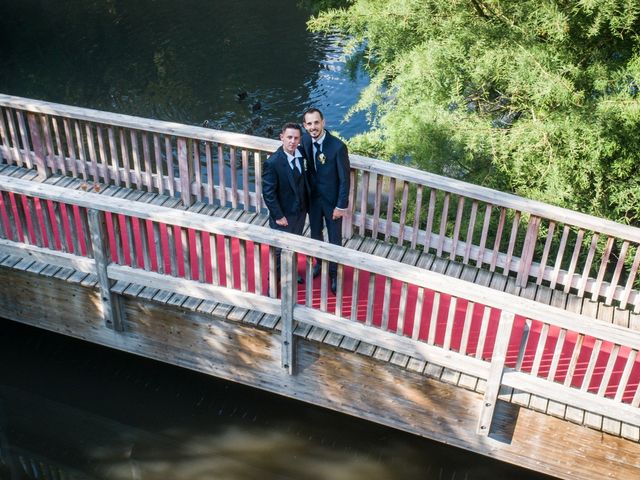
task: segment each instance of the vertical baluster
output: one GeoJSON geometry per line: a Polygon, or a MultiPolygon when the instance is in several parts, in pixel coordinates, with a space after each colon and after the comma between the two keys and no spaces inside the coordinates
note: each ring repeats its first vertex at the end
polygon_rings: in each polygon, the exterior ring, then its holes
{"type": "Polygon", "coordinates": [[[554,234],[556,225],[555,222],[550,222],[545,243],[543,250],[543,254],[540,262],[538,275],[536,281],[536,285],[541,285],[545,272],[548,258],[553,241],[554,234]]]}
{"type": "Polygon", "coordinates": [[[625,287],[620,299],[620,308],[625,309],[637,275],[638,270],[640,263],[640,246],[636,246],[636,252],[633,263],[630,270],[625,287]]]}
{"type": "Polygon", "coordinates": [[[440,298],[440,293],[436,291],[434,295],[432,306],[431,315],[429,325],[427,342],[432,345],[435,344],[436,333],[437,329],[437,322],[439,314],[440,298]]]}
{"type": "Polygon", "coordinates": [[[512,227],[509,239],[508,247],[505,260],[505,264],[503,270],[503,274],[508,275],[511,269],[511,263],[516,242],[517,238],[521,214],[519,211],[516,211],[513,218],[512,227]]]}
{"type": "MultiPolygon", "coordinates": [[[[27,117],[28,117],[29,128],[36,167],[37,167],[38,174],[41,179],[47,178],[50,174],[50,170],[47,165],[40,127],[37,121],[37,117],[32,113],[28,113],[27,117]]],[[[21,162],[18,158],[19,166],[22,166],[21,162]]],[[[11,115],[9,118],[12,122],[11,115]]],[[[10,127],[11,129],[11,122],[10,127]]]]}
{"type": "Polygon", "coordinates": [[[6,239],[13,240],[10,231],[9,220],[7,212],[7,206],[5,198],[7,195],[4,191],[0,190],[0,238],[6,239]]]}
{"type": "Polygon", "coordinates": [[[296,256],[294,252],[282,249],[282,277],[281,314],[282,324],[281,339],[282,347],[281,364],[283,368],[287,369],[289,374],[293,374],[294,358],[294,339],[293,332],[294,326],[293,311],[297,298],[297,289],[295,260],[296,256]]]}
{"type": "Polygon", "coordinates": [[[618,387],[614,399],[617,402],[622,402],[624,393],[628,385],[629,379],[637,357],[638,351],[636,350],[631,350],[629,354],[625,363],[625,366],[618,384],[618,387]]]}
{"type": "Polygon", "coordinates": [[[243,208],[246,212],[250,210],[250,194],[249,175],[250,177],[249,168],[249,162],[248,151],[244,148],[241,153],[242,165],[243,194],[243,208]]]}
{"type": "Polygon", "coordinates": [[[180,240],[182,248],[182,257],[181,261],[183,266],[184,278],[190,280],[194,277],[192,276],[191,261],[191,251],[189,237],[189,233],[193,231],[187,228],[179,228],[180,236],[180,240]]]}
{"type": "Polygon", "coordinates": [[[66,234],[64,228],[64,224],[61,204],[58,202],[48,201],[48,205],[51,217],[53,217],[52,226],[54,230],[54,234],[56,241],[58,244],[58,250],[65,252],[69,251],[66,240],[66,234]]]}
{"type": "Polygon", "coordinates": [[[401,287],[401,292],[400,296],[398,318],[396,328],[396,333],[404,336],[405,313],[407,306],[408,289],[408,285],[406,282],[402,282],[401,287]]]}
{"type": "Polygon", "coordinates": [[[132,223],[132,218],[128,216],[121,216],[124,223],[124,229],[125,231],[129,249],[130,261],[130,266],[133,268],[138,268],[138,259],[136,245],[136,239],[134,235],[134,231],[132,223]]]}
{"type": "Polygon", "coordinates": [[[605,304],[610,305],[615,295],[616,288],[624,265],[629,245],[629,241],[623,241],[623,243],[618,257],[618,261],[616,265],[612,279],[608,288],[607,289],[607,293],[605,301],[605,304]]]}
{"type": "Polygon", "coordinates": [[[417,245],[419,231],[420,229],[420,219],[422,204],[423,189],[423,185],[417,185],[415,206],[414,219],[412,227],[413,228],[411,241],[411,248],[415,249],[417,245]]]}
{"type": "Polygon", "coordinates": [[[76,143],[78,150],[78,155],[80,170],[83,180],[87,181],[88,177],[87,172],[86,156],[83,137],[82,133],[81,122],[79,121],[75,121],[73,122],[75,129],[76,143]]]}
{"type": "Polygon", "coordinates": [[[97,158],[92,128],[92,125],[88,123],[85,123],[85,129],[89,155],[90,165],[90,172],[92,176],[94,182],[99,182],[99,174],[97,158]]]}
{"type": "Polygon", "coordinates": [[[544,323],[542,326],[540,335],[538,339],[536,350],[533,361],[532,365],[531,374],[533,376],[537,376],[540,368],[543,355],[546,347],[546,343],[548,335],[549,329],[549,324],[544,323]]]}
{"type": "Polygon", "coordinates": [[[98,142],[98,147],[99,153],[100,163],[99,167],[102,173],[103,180],[105,184],[109,184],[113,174],[110,174],[109,162],[108,155],[105,148],[105,144],[103,134],[103,128],[99,125],[96,126],[96,131],[98,142]]]}
{"type": "Polygon", "coordinates": [[[64,117],[63,122],[67,146],[69,153],[70,165],[70,169],[74,178],[78,178],[78,160],[76,155],[73,134],[73,130],[71,127],[70,119],[64,117]]]}
{"type": "Polygon", "coordinates": [[[456,211],[456,216],[454,226],[454,230],[452,240],[450,255],[450,259],[455,261],[457,253],[456,254],[457,247],[461,226],[465,200],[464,196],[459,196],[456,211]]]}
{"type": "Polygon", "coordinates": [[[577,365],[578,360],[582,347],[584,339],[584,335],[578,334],[576,341],[568,367],[564,382],[564,386],[572,386],[573,379],[577,365]]]}
{"type": "Polygon", "coordinates": [[[83,251],[85,256],[92,258],[93,254],[89,224],[88,223],[88,211],[86,208],[78,207],[76,209],[78,224],[79,237],[80,243],[81,251],[83,251]]]}
{"type": "Polygon", "coordinates": [[[218,164],[219,178],[219,192],[220,206],[225,207],[227,202],[226,181],[224,154],[222,144],[218,144],[217,153],[218,164]]]}
{"type": "Polygon", "coordinates": [[[162,245],[160,227],[158,223],[152,220],[153,243],[153,247],[155,251],[156,263],[156,271],[160,274],[165,274],[164,261],[164,257],[162,245]]]}
{"type": "Polygon", "coordinates": [[[67,174],[67,166],[66,155],[64,150],[64,146],[62,141],[60,128],[59,125],[59,119],[55,117],[51,117],[55,139],[59,157],[58,158],[58,162],[61,173],[66,176],[67,174]]]}
{"type": "Polygon", "coordinates": [[[556,374],[562,352],[566,336],[566,329],[561,329],[559,333],[554,352],[549,372],[548,371],[547,379],[551,381],[555,381],[556,374]]]}
{"type": "Polygon", "coordinates": [[[175,197],[175,178],[174,161],[173,150],[170,137],[165,135],[165,153],[167,172],[169,184],[168,186],[169,190],[169,194],[171,197],[175,197]]]}
{"type": "Polygon", "coordinates": [[[351,238],[353,234],[353,225],[354,217],[353,212],[355,208],[357,193],[358,184],[357,179],[357,174],[356,170],[352,168],[350,171],[349,209],[350,214],[345,218],[343,218],[343,224],[344,236],[347,238],[351,238]]]}
{"type": "Polygon", "coordinates": [[[0,141],[1,145],[0,152],[2,152],[1,158],[4,158],[8,164],[12,164],[14,160],[12,153],[12,149],[10,144],[9,135],[5,120],[5,112],[9,115],[9,110],[0,107],[0,141]]]}
{"type": "Polygon", "coordinates": [[[327,311],[328,295],[328,290],[327,286],[328,280],[328,262],[322,259],[321,276],[321,281],[320,304],[320,310],[325,312],[327,311]]]}
{"type": "Polygon", "coordinates": [[[576,241],[573,252],[565,283],[564,290],[565,293],[569,293],[573,283],[573,279],[578,259],[581,251],[584,234],[584,230],[579,229],[576,237],[576,241]]]}
{"type": "MultiPolygon", "coordinates": [[[[205,150],[206,172],[207,179],[206,192],[207,199],[209,204],[213,204],[215,200],[214,179],[212,161],[211,146],[209,142],[205,142],[205,150]]],[[[260,183],[256,176],[256,184],[260,183]]]]}
{"type": "Polygon", "coordinates": [[[428,253],[431,246],[432,235],[433,225],[434,215],[435,217],[436,192],[434,189],[430,189],[429,205],[428,207],[427,220],[425,228],[425,236],[424,251],[428,253]]]}
{"type": "MultiPolygon", "coordinates": [[[[46,237],[46,241],[45,245],[51,249],[55,249],[55,240],[52,222],[50,216],[48,205],[48,201],[39,199],[36,198],[37,208],[40,213],[41,220],[41,224],[43,229],[43,233],[46,237]]],[[[0,228],[2,224],[2,222],[0,218],[0,228]]]]}
{"type": "MultiPolygon", "coordinates": [[[[14,162],[21,168],[24,164],[17,129],[15,125],[13,110],[7,110],[7,118],[8,131],[11,141],[12,146],[11,150],[14,162]]],[[[30,128],[32,128],[31,123],[31,118],[33,118],[35,124],[35,115],[29,112],[28,116],[30,124],[30,128]]],[[[43,166],[47,164],[43,154],[40,160],[43,166]]],[[[33,138],[34,132],[32,132],[32,144],[33,142],[33,138]]],[[[37,134],[38,138],[40,134],[38,130],[37,134]]],[[[33,152],[37,155],[39,153],[33,152]]],[[[35,144],[34,149],[35,151],[35,144]]]]}
{"type": "Polygon", "coordinates": [[[311,307],[313,302],[313,257],[307,255],[305,262],[306,267],[305,290],[305,306],[311,307]]]}
{"type": "Polygon", "coordinates": [[[516,281],[516,284],[522,287],[526,287],[530,272],[535,251],[541,219],[540,217],[530,216],[524,243],[520,257],[520,264],[516,281]]]}
{"type": "Polygon", "coordinates": [[[53,145],[53,140],[50,127],[49,129],[49,117],[46,115],[40,115],[43,137],[43,142],[46,148],[47,153],[46,156],[47,159],[46,164],[50,171],[55,172],[58,168],[56,164],[55,151],[53,145]]]}
{"type": "Polygon", "coordinates": [[[609,385],[616,361],[617,361],[620,345],[614,344],[611,350],[600,384],[597,393],[598,396],[602,397],[606,395],[606,390],[609,385]]]}
{"type": "Polygon", "coordinates": [[[386,277],[385,280],[383,299],[382,317],[381,326],[382,330],[388,330],[389,317],[389,313],[391,302],[391,285],[392,281],[390,277],[386,277]]]}
{"type": "Polygon", "coordinates": [[[152,246],[149,243],[149,239],[147,225],[147,221],[139,218],[138,223],[138,229],[140,237],[140,241],[142,252],[143,268],[147,271],[151,270],[151,256],[150,254],[152,246]]]}
{"type": "Polygon", "coordinates": [[[478,251],[478,256],[476,260],[476,266],[481,269],[484,262],[484,254],[488,235],[488,231],[490,224],[491,213],[493,208],[491,204],[486,205],[481,236],[478,251]]]}
{"type": "Polygon", "coordinates": [[[254,256],[253,261],[254,269],[255,289],[255,293],[259,295],[263,295],[262,280],[262,273],[261,250],[261,245],[257,243],[253,243],[253,248],[254,256]]]}
{"type": "Polygon", "coordinates": [[[408,197],[409,187],[409,183],[403,180],[403,187],[401,203],[401,209],[399,223],[398,244],[402,245],[404,238],[406,221],[407,211],[408,197]]]}
{"type": "MultiPolygon", "coordinates": [[[[225,260],[226,282],[226,288],[234,288],[233,270],[232,253],[232,245],[230,237],[225,236],[224,239],[225,260]]],[[[274,271],[272,276],[275,280],[276,276],[274,271]]]]}
{"type": "MultiPolygon", "coordinates": [[[[120,186],[121,182],[119,161],[115,135],[113,126],[109,126],[107,132],[108,132],[109,146],[109,155],[111,159],[112,171],[111,176],[116,186],[120,186]]],[[[105,160],[105,166],[108,164],[105,160]]]]}
{"type": "Polygon", "coordinates": [[[564,251],[566,247],[568,237],[570,230],[570,225],[564,225],[563,232],[560,243],[556,258],[554,267],[551,278],[550,284],[550,288],[554,289],[557,283],[559,272],[561,268],[562,260],[564,255],[564,251]]]}
{"type": "Polygon", "coordinates": [[[602,343],[602,340],[596,339],[592,350],[587,368],[580,387],[580,391],[588,391],[591,381],[594,372],[596,367],[602,343]]]}
{"type": "Polygon", "coordinates": [[[38,217],[35,204],[36,199],[27,196],[23,196],[22,199],[30,234],[32,237],[32,243],[42,248],[45,244],[44,239],[44,232],[38,217]]]}
{"type": "Polygon", "coordinates": [[[22,242],[28,245],[36,245],[36,240],[31,227],[31,221],[27,214],[28,208],[26,205],[26,197],[23,195],[14,195],[14,208],[16,220],[16,223],[19,227],[21,233],[20,237],[22,242]]]}
{"type": "Polygon", "coordinates": [[[112,227],[115,240],[116,255],[117,261],[119,265],[125,265],[126,261],[124,253],[124,242],[123,235],[120,222],[120,215],[116,214],[111,214],[112,223],[112,227]]]}
{"type": "Polygon", "coordinates": [[[337,274],[336,279],[337,287],[335,295],[335,314],[338,316],[342,316],[342,306],[344,294],[344,266],[341,264],[337,264],[337,274]]]}
{"type": "MultiPolygon", "coordinates": [[[[382,189],[384,176],[373,173],[375,180],[375,193],[372,223],[372,238],[377,238],[379,232],[380,222],[380,213],[382,201],[382,189]]],[[[367,171],[366,182],[363,186],[363,205],[361,210],[367,208],[367,204],[369,185],[369,174],[367,171]]]]}
{"type": "Polygon", "coordinates": [[[481,327],[478,336],[478,342],[475,354],[475,358],[479,359],[483,359],[484,348],[486,340],[491,312],[491,308],[483,305],[483,314],[481,322],[481,327]]]}
{"type": "Polygon", "coordinates": [[[463,330],[461,336],[460,350],[459,350],[462,355],[467,355],[468,344],[473,320],[473,311],[475,306],[474,302],[468,301],[466,309],[463,330]]]}
{"type": "Polygon", "coordinates": [[[385,243],[390,241],[393,223],[393,217],[395,201],[396,179],[392,177],[390,180],[387,208],[385,230],[385,243]]]}
{"type": "Polygon", "coordinates": [[[178,140],[178,164],[180,179],[180,190],[183,206],[188,207],[192,205],[191,180],[191,174],[190,170],[191,166],[189,159],[187,144],[187,139],[180,137],[178,140]]]}
{"type": "MultiPolygon", "coordinates": [[[[247,263],[247,254],[246,241],[240,238],[239,243],[239,259],[240,281],[240,285],[241,291],[245,292],[248,291],[248,286],[247,263]]],[[[293,273],[297,272],[297,268],[295,268],[293,273]]],[[[294,264],[297,266],[297,263],[294,264]]],[[[295,278],[297,279],[297,275],[295,278]]]]}
{"type": "Polygon", "coordinates": [[[161,151],[160,138],[159,134],[155,133],[153,135],[153,145],[155,165],[156,170],[157,186],[158,192],[160,195],[164,195],[164,173],[161,151]]]}
{"type": "Polygon", "coordinates": [[[138,139],[138,132],[134,130],[130,130],[131,150],[131,158],[133,162],[134,174],[134,181],[136,185],[136,188],[141,190],[143,185],[142,177],[142,173],[139,148],[138,139]]]}
{"type": "MultiPolygon", "coordinates": [[[[220,274],[218,266],[219,264],[219,260],[217,244],[217,238],[215,234],[209,234],[210,256],[212,271],[212,284],[217,287],[220,283],[220,274]]],[[[258,277],[256,275],[256,282],[258,277]]]]}
{"type": "MultiPolygon", "coordinates": [[[[359,232],[361,236],[366,236],[366,221],[368,209],[367,207],[368,203],[369,177],[369,171],[362,171],[362,185],[361,196],[360,213],[359,232]]],[[[374,214],[373,222],[377,222],[380,216],[374,214]]]]}
{"type": "Polygon", "coordinates": [[[351,321],[357,322],[357,317],[358,311],[357,311],[359,296],[360,271],[361,269],[354,268],[352,287],[351,317],[351,321]]]}
{"type": "Polygon", "coordinates": [[[18,128],[20,136],[22,142],[23,150],[24,163],[29,169],[33,168],[33,163],[31,157],[29,146],[29,142],[27,132],[27,128],[25,123],[24,114],[22,111],[16,111],[16,114],[18,122],[18,128]]]}
{"type": "Polygon", "coordinates": [[[414,340],[418,340],[422,321],[422,317],[424,302],[424,287],[419,287],[418,289],[415,309],[413,323],[411,338],[414,340]]]}
{"type": "Polygon", "coordinates": [[[193,140],[188,144],[192,146],[192,153],[188,155],[191,160],[192,158],[192,169],[194,173],[195,188],[196,194],[196,200],[200,202],[202,201],[202,196],[203,190],[201,170],[200,160],[200,156],[199,141],[193,140]]]}
{"type": "Polygon", "coordinates": [[[445,329],[445,335],[443,345],[444,350],[449,350],[451,346],[451,342],[456,310],[457,306],[457,297],[451,297],[447,317],[445,329]]]}
{"type": "Polygon", "coordinates": [[[373,325],[373,306],[375,302],[375,281],[376,277],[375,273],[369,272],[368,291],[367,296],[368,302],[368,306],[366,310],[366,317],[365,321],[366,325],[373,325]]]}
{"type": "Polygon", "coordinates": [[[494,272],[496,267],[498,255],[500,250],[500,246],[502,239],[502,235],[506,218],[506,209],[501,207],[500,211],[499,220],[496,232],[491,261],[490,267],[490,271],[494,272]]]}
{"type": "Polygon", "coordinates": [[[605,248],[602,255],[601,262],[597,277],[595,282],[593,288],[591,299],[595,301],[599,298],[603,280],[608,266],[609,260],[610,255],[614,244],[615,238],[613,237],[608,237],[606,243],[605,248]]]}
{"type": "Polygon", "coordinates": [[[478,207],[478,201],[472,201],[471,211],[470,215],[469,222],[467,229],[467,233],[465,241],[465,247],[463,259],[463,264],[468,264],[470,256],[471,249],[473,242],[473,238],[478,207]]]}
{"type": "Polygon", "coordinates": [[[231,200],[232,208],[238,208],[238,197],[239,199],[238,190],[237,163],[237,158],[236,151],[235,147],[231,146],[229,150],[230,152],[230,171],[231,193],[231,200]]]}
{"type": "Polygon", "coordinates": [[[142,145],[142,149],[144,161],[145,169],[145,184],[147,188],[147,191],[151,192],[154,191],[153,171],[150,148],[149,142],[148,133],[143,131],[141,135],[142,145]]]}
{"type": "Polygon", "coordinates": [[[262,181],[261,183],[262,175],[262,165],[261,156],[260,152],[255,152],[254,155],[255,184],[255,198],[256,212],[261,213],[263,205],[262,200],[262,181]]]}
{"type": "Polygon", "coordinates": [[[443,207],[441,215],[439,233],[439,237],[436,256],[441,257],[442,255],[443,248],[446,235],[446,231],[448,220],[448,210],[450,198],[450,193],[446,192],[444,198],[443,207]]]}
{"type": "Polygon", "coordinates": [[[594,232],[592,238],[586,261],[585,262],[582,274],[578,281],[578,296],[583,297],[587,285],[590,277],[590,273],[593,260],[596,251],[597,245],[599,238],[599,234],[594,232]]]}

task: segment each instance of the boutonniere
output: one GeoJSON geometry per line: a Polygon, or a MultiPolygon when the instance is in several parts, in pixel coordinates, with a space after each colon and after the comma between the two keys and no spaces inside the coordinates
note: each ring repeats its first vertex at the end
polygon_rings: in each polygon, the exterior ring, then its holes
{"type": "Polygon", "coordinates": [[[306,173],[307,170],[307,159],[305,158],[303,158],[303,168],[306,173]]]}
{"type": "Polygon", "coordinates": [[[318,156],[318,160],[321,164],[325,165],[324,164],[326,160],[326,157],[324,153],[320,153],[318,156]]]}

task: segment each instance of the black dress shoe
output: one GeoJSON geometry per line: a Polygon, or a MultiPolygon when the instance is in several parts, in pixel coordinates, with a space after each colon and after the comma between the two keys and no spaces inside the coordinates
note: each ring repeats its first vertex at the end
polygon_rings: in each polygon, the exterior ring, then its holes
{"type": "Polygon", "coordinates": [[[304,283],[304,279],[303,276],[299,275],[297,277],[297,282],[298,284],[302,284],[304,283]]]}
{"type": "Polygon", "coordinates": [[[316,278],[321,272],[321,263],[319,262],[315,264],[313,268],[313,277],[316,278]]]}
{"type": "Polygon", "coordinates": [[[332,279],[331,277],[331,283],[330,285],[332,293],[335,295],[337,290],[337,280],[334,276],[332,279]]]}

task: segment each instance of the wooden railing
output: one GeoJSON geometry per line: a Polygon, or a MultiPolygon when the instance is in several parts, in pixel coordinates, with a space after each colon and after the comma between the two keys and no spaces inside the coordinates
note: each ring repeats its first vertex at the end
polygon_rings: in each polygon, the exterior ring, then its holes
{"type": "Polygon", "coordinates": [[[121,297],[113,291],[113,282],[120,281],[281,316],[282,366],[295,374],[293,352],[295,324],[311,325],[487,381],[477,433],[487,434],[500,388],[510,387],[525,395],[538,396],[640,428],[640,394],[637,355],[640,348],[640,333],[408,265],[399,268],[394,261],[249,224],[76,190],[0,176],[0,261],[5,266],[26,259],[70,268],[97,275],[105,323],[116,330],[126,328],[121,297]],[[318,292],[312,288],[310,261],[314,257],[323,261],[323,278],[327,276],[328,262],[338,263],[338,291],[329,301],[326,281],[318,292]],[[281,297],[277,296],[274,248],[282,248],[281,297]],[[308,274],[305,291],[297,292],[296,274],[299,267],[298,258],[308,274]],[[589,358],[584,369],[575,368],[584,357],[589,358]]]}
{"type": "MultiPolygon", "coordinates": [[[[516,276],[520,286],[533,282],[620,306],[640,311],[638,268],[640,264],[640,229],[406,167],[356,155],[351,155],[352,177],[351,203],[353,214],[344,224],[346,234],[358,233],[418,248],[468,264],[516,276]]],[[[277,148],[279,142],[255,137],[8,96],[0,94],[0,160],[6,163],[37,169],[41,176],[58,173],[96,182],[106,183],[177,196],[188,206],[195,200],[250,210],[262,210],[264,206],[261,197],[261,166],[266,156],[277,148]]]]}

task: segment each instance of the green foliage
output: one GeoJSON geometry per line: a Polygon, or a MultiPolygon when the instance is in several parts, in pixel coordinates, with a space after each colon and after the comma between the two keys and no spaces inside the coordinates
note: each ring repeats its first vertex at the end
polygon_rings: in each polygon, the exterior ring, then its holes
{"type": "Polygon", "coordinates": [[[403,162],[409,159],[417,167],[631,224],[640,225],[640,4],[635,0],[508,0],[353,0],[325,10],[309,21],[309,28],[318,31],[343,31],[365,47],[359,50],[359,61],[371,72],[372,82],[354,109],[367,111],[375,125],[370,132],[351,140],[351,150],[403,162]]]}

